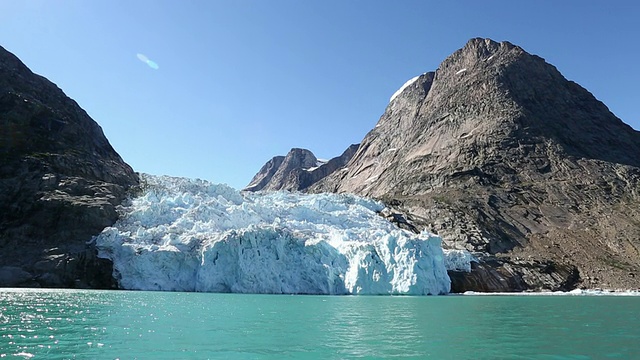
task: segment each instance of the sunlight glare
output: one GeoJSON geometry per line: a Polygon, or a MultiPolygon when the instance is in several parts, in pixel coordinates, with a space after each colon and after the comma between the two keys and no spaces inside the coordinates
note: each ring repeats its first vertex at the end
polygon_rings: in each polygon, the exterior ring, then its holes
{"type": "Polygon", "coordinates": [[[159,65],[155,62],[151,60],[146,56],[144,54],[138,53],[136,55],[139,60],[145,63],[151,68],[155,70],[157,70],[159,69],[159,65]]]}

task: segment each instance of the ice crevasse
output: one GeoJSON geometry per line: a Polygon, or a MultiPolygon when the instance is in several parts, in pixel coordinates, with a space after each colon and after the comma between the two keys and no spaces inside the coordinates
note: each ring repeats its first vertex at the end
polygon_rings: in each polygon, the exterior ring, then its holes
{"type": "Polygon", "coordinates": [[[379,202],[345,194],[319,194],[311,195],[283,192],[261,193],[241,193],[230,187],[205,181],[143,174],[144,192],[121,207],[119,220],[94,239],[100,256],[113,261],[115,277],[123,289],[183,291],[258,293],[333,294],[446,294],[451,288],[446,266],[464,269],[469,258],[454,251],[448,260],[441,247],[441,238],[426,232],[416,234],[400,229],[376,213],[385,207],[379,202]]]}

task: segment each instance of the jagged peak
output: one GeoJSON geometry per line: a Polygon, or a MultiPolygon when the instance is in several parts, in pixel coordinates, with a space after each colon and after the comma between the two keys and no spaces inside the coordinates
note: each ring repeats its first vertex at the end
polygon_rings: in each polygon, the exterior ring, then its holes
{"type": "Polygon", "coordinates": [[[491,56],[500,53],[505,54],[511,52],[526,53],[522,48],[507,41],[498,42],[488,38],[472,38],[462,48],[452,54],[452,56],[460,53],[469,56],[473,56],[478,60],[484,61],[491,56]]]}
{"type": "Polygon", "coordinates": [[[286,190],[297,191],[305,189],[341,168],[345,166],[359,148],[359,144],[352,144],[339,156],[326,160],[317,159],[315,155],[309,150],[301,148],[293,148],[284,156],[274,157],[262,167],[244,191],[279,190],[286,190]]]}
{"type": "MultiPolygon", "coordinates": [[[[505,59],[513,59],[518,55],[527,53],[523,49],[507,41],[497,42],[489,38],[482,38],[479,37],[471,39],[461,48],[444,60],[438,69],[438,73],[446,70],[451,71],[451,67],[455,71],[455,75],[459,75],[478,64],[493,60],[496,61],[496,55],[500,55],[513,54],[510,56],[501,56],[505,59]]],[[[406,81],[390,98],[389,102],[392,102],[408,88],[417,83],[425,82],[425,80],[432,81],[433,72],[425,72],[406,81]]]]}
{"type": "Polygon", "coordinates": [[[464,50],[473,49],[483,49],[489,51],[495,51],[500,48],[511,49],[519,47],[507,41],[500,41],[502,42],[495,41],[489,38],[476,37],[469,40],[462,49],[464,50]]]}
{"type": "Polygon", "coordinates": [[[473,38],[467,42],[464,46],[453,53],[442,62],[436,71],[438,76],[443,76],[451,73],[458,75],[463,72],[478,68],[482,68],[488,66],[495,66],[498,64],[508,64],[516,61],[524,56],[531,57],[537,57],[528,53],[520,47],[506,41],[497,42],[487,38],[473,38]]]}
{"type": "Polygon", "coordinates": [[[285,157],[284,164],[288,166],[299,166],[303,168],[307,168],[315,166],[318,160],[316,156],[310,150],[301,148],[292,148],[285,157]]]}
{"type": "Polygon", "coordinates": [[[292,148],[288,153],[287,155],[296,156],[301,155],[312,156],[316,157],[315,156],[310,150],[302,148],[292,148]]]}

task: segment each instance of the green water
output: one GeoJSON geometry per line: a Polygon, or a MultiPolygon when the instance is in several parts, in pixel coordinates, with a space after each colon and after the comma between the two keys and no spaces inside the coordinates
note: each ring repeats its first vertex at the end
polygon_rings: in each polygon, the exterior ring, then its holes
{"type": "Polygon", "coordinates": [[[4,290],[0,291],[0,358],[62,359],[70,358],[91,359],[279,359],[286,358],[327,359],[400,357],[446,359],[640,359],[640,297],[537,297],[527,296],[363,297],[260,295],[102,291],[40,290],[4,290]]]}

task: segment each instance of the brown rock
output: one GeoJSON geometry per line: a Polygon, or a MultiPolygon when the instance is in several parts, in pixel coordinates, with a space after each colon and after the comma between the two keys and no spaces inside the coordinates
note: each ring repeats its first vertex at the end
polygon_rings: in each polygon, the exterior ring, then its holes
{"type": "Polygon", "coordinates": [[[326,162],[320,162],[310,150],[294,148],[285,156],[276,156],[267,162],[254,177],[244,191],[269,191],[278,190],[303,191],[314,184],[335,172],[344,168],[347,163],[355,153],[358,148],[358,144],[354,144],[349,147],[340,156],[333,158],[326,162]]]}
{"type": "Polygon", "coordinates": [[[481,262],[466,283],[477,282],[473,287],[497,290],[566,289],[579,283],[573,267],[586,274],[602,267],[598,282],[616,288],[638,288],[640,279],[626,274],[639,271],[640,255],[640,133],[622,122],[588,91],[563,77],[558,70],[543,59],[507,42],[498,43],[488,39],[473,39],[443,62],[436,71],[421,75],[390,102],[375,128],[368,133],[344,171],[335,172],[310,187],[311,192],[350,192],[383,200],[398,213],[405,214],[416,228],[433,230],[443,237],[446,246],[466,249],[480,256],[481,262]],[[548,264],[554,269],[547,275],[545,266],[532,266],[530,261],[548,264]],[[499,254],[502,262],[488,261],[499,254]],[[531,259],[523,263],[516,258],[531,259]]]}
{"type": "Polygon", "coordinates": [[[587,273],[597,268],[606,269],[600,276],[610,286],[621,288],[639,287],[638,280],[625,274],[637,270],[640,257],[640,198],[640,133],[622,122],[584,88],[568,80],[543,59],[507,42],[498,43],[487,39],[473,39],[442,63],[436,72],[422,75],[391,102],[375,127],[364,139],[358,151],[347,165],[347,171],[332,174],[309,189],[315,192],[328,191],[349,192],[381,199],[414,220],[414,226],[433,230],[442,235],[447,246],[467,249],[477,254],[482,260],[457,290],[481,288],[490,291],[537,289],[567,289],[578,284],[578,275],[572,269],[587,273]],[[518,261],[518,256],[551,265],[551,274],[545,272],[549,267],[518,261]],[[502,262],[488,261],[496,253],[503,257],[502,262]]]}

